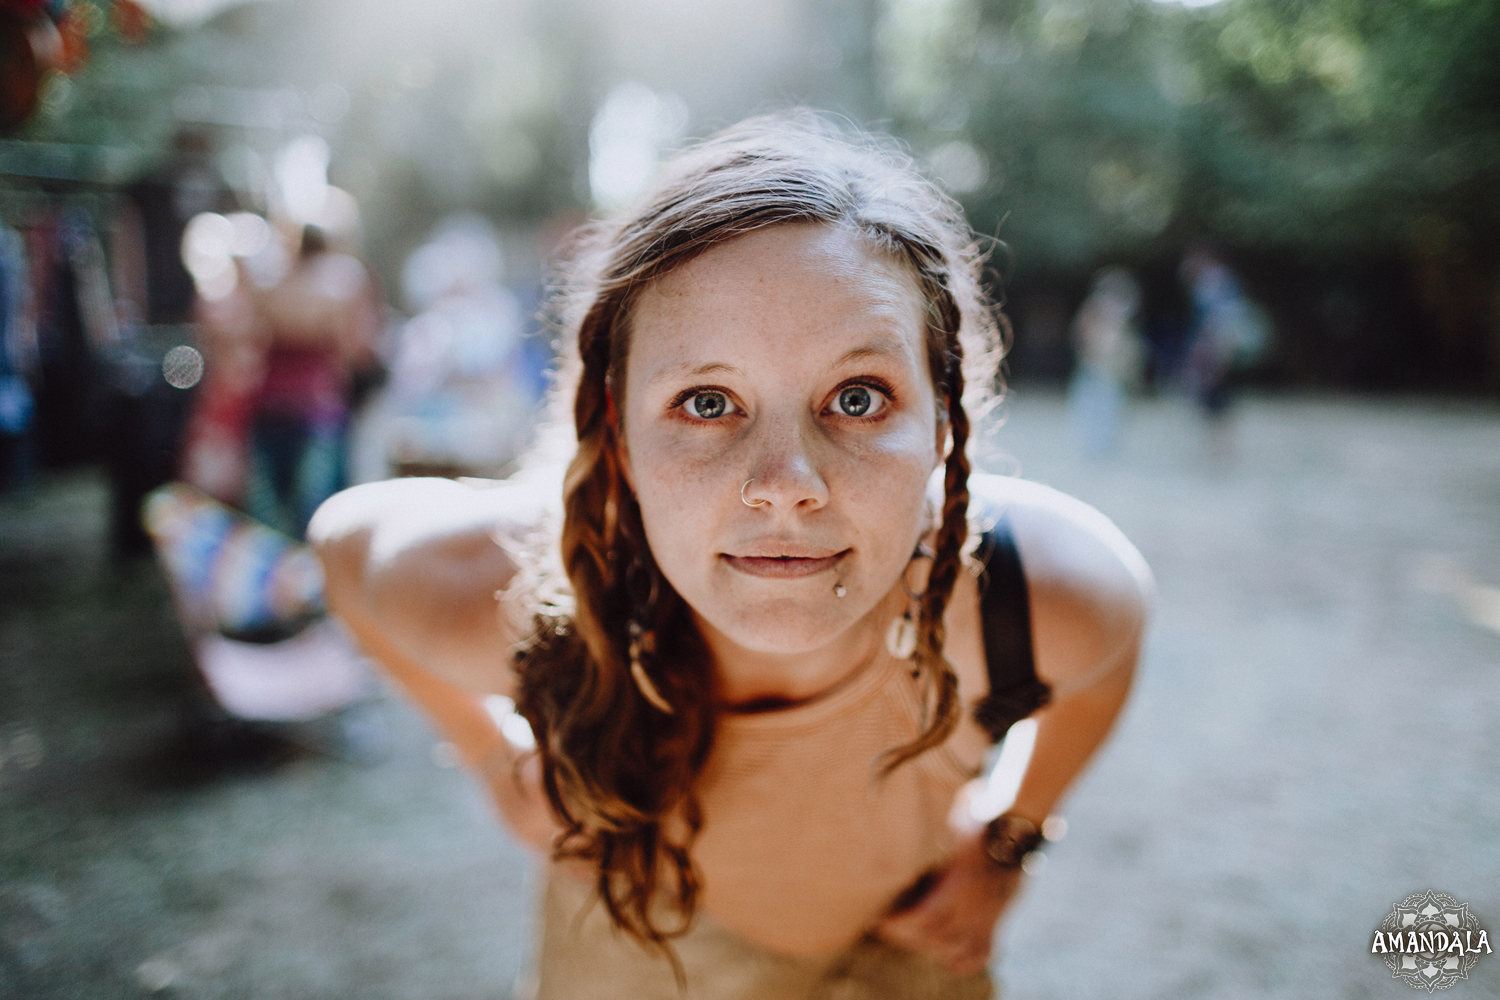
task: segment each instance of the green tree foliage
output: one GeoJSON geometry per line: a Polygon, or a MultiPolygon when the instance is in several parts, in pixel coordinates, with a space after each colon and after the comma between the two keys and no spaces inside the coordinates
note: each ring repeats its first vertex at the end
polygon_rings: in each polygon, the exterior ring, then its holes
{"type": "Polygon", "coordinates": [[[1492,0],[1235,0],[1198,10],[1132,0],[891,0],[881,35],[887,93],[900,129],[928,151],[965,143],[983,158],[985,182],[955,185],[981,226],[996,227],[1040,266],[1076,266],[1111,257],[1139,258],[1187,236],[1211,236],[1226,244],[1324,255],[1352,249],[1403,253],[1415,241],[1438,241],[1466,255],[1493,254],[1491,234],[1500,217],[1500,4],[1492,0]]]}

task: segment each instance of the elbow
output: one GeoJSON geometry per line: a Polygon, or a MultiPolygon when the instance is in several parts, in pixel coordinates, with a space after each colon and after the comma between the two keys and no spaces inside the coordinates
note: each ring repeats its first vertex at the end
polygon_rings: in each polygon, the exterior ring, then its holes
{"type": "Polygon", "coordinates": [[[309,545],[321,556],[351,534],[365,518],[360,517],[364,505],[360,503],[362,487],[354,487],[342,491],[324,501],[315,512],[309,523],[306,535],[309,545]]]}
{"type": "Polygon", "coordinates": [[[1106,652],[1102,658],[1102,668],[1095,673],[1098,683],[1113,687],[1130,688],[1139,663],[1151,617],[1151,608],[1154,597],[1154,587],[1147,569],[1145,577],[1135,576],[1139,586],[1125,589],[1119,594],[1112,610],[1112,621],[1109,631],[1115,641],[1105,643],[1106,652]]]}
{"type": "Polygon", "coordinates": [[[358,497],[351,497],[361,489],[357,487],[337,494],[324,502],[315,513],[309,524],[307,535],[308,543],[322,565],[324,580],[325,603],[332,613],[342,616],[347,609],[350,596],[359,590],[370,536],[369,526],[360,515],[358,497]]]}

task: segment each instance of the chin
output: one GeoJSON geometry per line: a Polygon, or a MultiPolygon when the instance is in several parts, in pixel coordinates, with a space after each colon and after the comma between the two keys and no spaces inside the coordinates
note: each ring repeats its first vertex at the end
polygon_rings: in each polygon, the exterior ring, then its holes
{"type": "Polygon", "coordinates": [[[730,640],[745,649],[771,655],[795,655],[813,652],[833,642],[853,624],[854,617],[843,609],[811,607],[806,601],[778,601],[759,606],[739,606],[721,613],[702,616],[730,640]]]}

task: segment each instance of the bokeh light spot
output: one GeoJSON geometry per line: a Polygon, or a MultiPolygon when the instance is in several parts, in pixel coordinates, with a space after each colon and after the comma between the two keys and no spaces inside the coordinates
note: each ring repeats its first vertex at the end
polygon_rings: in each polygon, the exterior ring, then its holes
{"type": "Polygon", "coordinates": [[[202,355],[195,348],[185,345],[179,345],[168,351],[163,359],[162,366],[163,378],[172,386],[179,389],[189,389],[200,381],[204,371],[204,361],[202,355]]]}

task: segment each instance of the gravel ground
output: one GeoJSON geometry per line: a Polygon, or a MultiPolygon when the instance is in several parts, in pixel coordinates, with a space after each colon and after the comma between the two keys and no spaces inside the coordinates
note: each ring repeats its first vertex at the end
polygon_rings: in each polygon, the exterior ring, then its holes
{"type": "MultiPolygon", "coordinates": [[[[1188,411],[1169,401],[1137,406],[1118,455],[1100,462],[1080,460],[1059,398],[1021,389],[1008,405],[1009,421],[986,445],[986,466],[1018,471],[1089,500],[1116,520],[1152,563],[1161,591],[1138,691],[1110,744],[1067,805],[1071,831],[1031,882],[1004,929],[998,966],[1008,1000],[1189,997],[1392,998],[1412,995],[1368,950],[1373,929],[1404,895],[1433,888],[1466,901],[1488,929],[1500,924],[1500,408],[1432,401],[1246,400],[1227,440],[1212,444],[1188,411]]],[[[110,566],[104,553],[105,493],[97,475],[71,473],[0,502],[0,997],[504,998],[525,955],[531,871],[474,786],[446,763],[427,727],[399,702],[383,704],[394,749],[384,762],[362,766],[223,723],[208,710],[155,568],[110,566]]],[[[1451,997],[1500,996],[1500,958],[1489,956],[1451,997]]]]}

